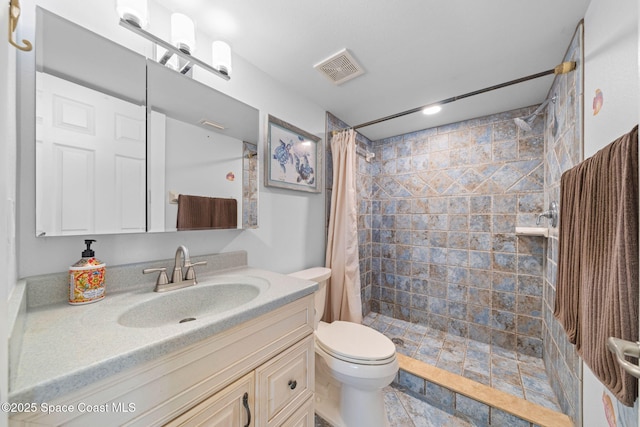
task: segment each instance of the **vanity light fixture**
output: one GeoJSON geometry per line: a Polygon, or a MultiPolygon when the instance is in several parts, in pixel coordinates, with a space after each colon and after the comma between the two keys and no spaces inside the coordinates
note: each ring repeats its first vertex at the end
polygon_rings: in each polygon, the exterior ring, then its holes
{"type": "Polygon", "coordinates": [[[232,71],[231,58],[231,51],[230,46],[226,43],[222,41],[214,41],[212,44],[212,63],[213,67],[221,73],[225,75],[230,76],[232,71]]]}
{"type": "Polygon", "coordinates": [[[185,75],[195,64],[225,80],[230,80],[231,65],[230,48],[225,44],[227,51],[225,61],[218,60],[213,67],[201,60],[191,55],[195,48],[195,26],[192,20],[184,14],[173,14],[171,19],[172,29],[171,44],[144,29],[147,23],[146,12],[146,0],[117,0],[117,11],[120,17],[119,25],[147,39],[166,50],[158,62],[164,65],[172,65],[171,59],[174,55],[184,60],[184,64],[179,72],[185,75]],[[139,13],[139,9],[144,10],[144,14],[139,13]],[[134,8],[131,4],[135,4],[138,8],[134,8]]]}
{"type": "MultiPolygon", "coordinates": [[[[191,55],[195,50],[195,24],[188,16],[180,13],[173,13],[171,16],[171,41],[174,46],[186,55],[191,55]]],[[[192,67],[189,60],[183,67],[178,70],[178,60],[171,51],[167,50],[158,62],[169,67],[185,75],[192,67]]]]}
{"type": "Polygon", "coordinates": [[[117,0],[116,5],[116,9],[121,19],[136,27],[144,29],[148,24],[148,15],[147,0],[117,0]]]}
{"type": "Polygon", "coordinates": [[[18,45],[13,39],[13,34],[16,31],[21,11],[19,0],[10,0],[9,7],[9,14],[8,39],[9,43],[18,49],[24,51],[32,51],[32,44],[27,40],[23,39],[22,42],[25,46],[18,45]]]}

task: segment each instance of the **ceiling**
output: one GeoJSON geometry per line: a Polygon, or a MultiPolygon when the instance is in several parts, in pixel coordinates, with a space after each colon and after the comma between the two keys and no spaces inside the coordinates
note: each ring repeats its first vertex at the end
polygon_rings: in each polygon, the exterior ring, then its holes
{"type": "MultiPolygon", "coordinates": [[[[481,1],[459,0],[334,0],[312,1],[290,0],[159,0],[172,11],[185,13],[195,19],[198,30],[229,43],[234,52],[297,93],[316,103],[352,126],[554,68],[561,62],[576,28],[586,11],[589,0],[558,1],[554,0],[485,0],[481,1]],[[363,75],[336,86],[312,66],[344,49],[348,49],[365,71],[363,75]]],[[[430,116],[417,113],[359,129],[362,134],[373,140],[541,103],[547,95],[554,76],[547,76],[445,105],[440,113],[430,116]]]]}

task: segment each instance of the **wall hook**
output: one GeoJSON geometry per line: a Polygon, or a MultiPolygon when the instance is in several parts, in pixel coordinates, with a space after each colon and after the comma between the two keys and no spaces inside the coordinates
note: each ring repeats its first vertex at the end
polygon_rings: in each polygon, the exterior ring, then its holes
{"type": "Polygon", "coordinates": [[[16,31],[21,11],[19,0],[10,0],[9,7],[9,18],[8,37],[9,43],[20,50],[25,51],[32,51],[32,44],[27,40],[22,39],[23,46],[18,45],[13,39],[13,34],[16,31]]]}

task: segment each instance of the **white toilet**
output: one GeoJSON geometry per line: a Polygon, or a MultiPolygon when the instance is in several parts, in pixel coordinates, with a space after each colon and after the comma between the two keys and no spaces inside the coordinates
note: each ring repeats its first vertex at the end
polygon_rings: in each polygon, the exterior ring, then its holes
{"type": "Polygon", "coordinates": [[[382,389],[390,384],[396,376],[399,368],[394,345],[391,340],[379,332],[366,326],[350,322],[336,321],[329,324],[319,320],[324,312],[326,296],[326,281],[331,275],[331,269],[322,267],[317,267],[289,274],[294,277],[318,282],[320,288],[315,295],[315,406],[317,414],[336,427],[385,427],[389,425],[386,414],[382,389]]]}

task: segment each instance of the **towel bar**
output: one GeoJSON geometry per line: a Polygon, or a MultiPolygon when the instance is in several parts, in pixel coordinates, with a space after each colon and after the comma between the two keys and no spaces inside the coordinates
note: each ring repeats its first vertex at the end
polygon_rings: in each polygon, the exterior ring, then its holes
{"type": "Polygon", "coordinates": [[[636,342],[632,342],[613,337],[608,338],[607,346],[610,351],[615,354],[618,362],[625,371],[636,378],[640,378],[640,366],[633,364],[625,359],[625,356],[640,358],[640,343],[636,342]]]}

